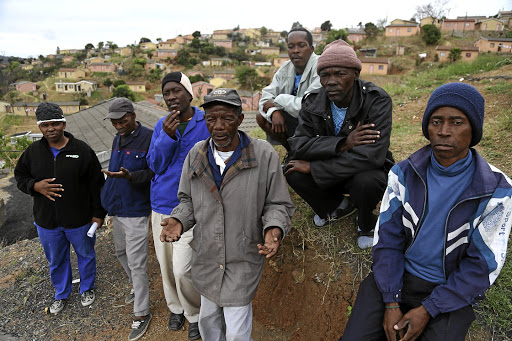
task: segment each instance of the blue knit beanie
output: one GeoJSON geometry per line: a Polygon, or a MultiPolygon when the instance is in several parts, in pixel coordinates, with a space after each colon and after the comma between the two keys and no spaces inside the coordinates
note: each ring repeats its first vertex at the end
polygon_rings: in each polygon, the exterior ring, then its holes
{"type": "Polygon", "coordinates": [[[430,117],[434,111],[441,107],[452,107],[457,109],[464,113],[469,119],[472,129],[472,140],[470,146],[474,146],[480,142],[483,133],[484,109],[485,100],[478,90],[472,86],[464,83],[450,83],[441,86],[433,92],[429,100],[423,117],[422,126],[422,130],[425,137],[429,140],[428,128],[430,117]]]}

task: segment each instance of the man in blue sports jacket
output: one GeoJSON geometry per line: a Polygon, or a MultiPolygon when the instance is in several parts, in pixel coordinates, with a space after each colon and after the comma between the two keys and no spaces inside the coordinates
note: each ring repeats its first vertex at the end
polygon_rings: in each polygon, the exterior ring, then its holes
{"type": "Polygon", "coordinates": [[[373,272],[361,283],[355,305],[342,337],[343,341],[358,340],[430,340],[463,341],[474,317],[472,306],[497,278],[504,263],[512,220],[512,182],[505,174],[485,161],[473,148],[482,138],[484,114],[484,98],[474,87],[461,83],[444,84],[434,91],[427,104],[422,125],[423,133],[430,143],[392,168],[389,174],[387,190],[383,197],[378,225],[375,231],[373,253],[373,272]]]}
{"type": "Polygon", "coordinates": [[[204,140],[210,136],[205,123],[203,111],[190,105],[193,98],[192,86],[187,76],[180,72],[173,72],[166,75],[162,81],[162,91],[164,100],[169,110],[169,114],[158,121],[154,129],[150,147],[147,158],[149,166],[155,173],[151,186],[152,228],[155,248],[162,275],[163,287],[167,305],[170,311],[169,324],[169,330],[179,330],[183,326],[186,318],[189,322],[189,339],[200,339],[198,324],[200,301],[200,295],[192,285],[190,270],[191,266],[192,250],[189,244],[193,237],[193,228],[182,235],[181,239],[174,243],[167,243],[159,241],[162,229],[161,222],[170,215],[175,206],[179,204],[177,193],[184,161],[190,149],[199,141],[204,140]]]}
{"type": "Polygon", "coordinates": [[[146,156],[151,141],[152,131],[136,121],[136,115],[133,105],[130,100],[121,97],[113,100],[109,108],[109,113],[105,118],[110,120],[117,133],[113,140],[111,156],[108,170],[103,172],[108,176],[101,195],[102,205],[113,219],[114,231],[114,243],[117,257],[125,271],[133,288],[125,300],[126,303],[134,302],[133,310],[135,317],[130,329],[129,340],[138,340],[146,331],[152,318],[149,308],[149,284],[147,271],[149,226],[149,216],[151,212],[150,199],[150,182],[154,174],[147,164],[146,156]]]}

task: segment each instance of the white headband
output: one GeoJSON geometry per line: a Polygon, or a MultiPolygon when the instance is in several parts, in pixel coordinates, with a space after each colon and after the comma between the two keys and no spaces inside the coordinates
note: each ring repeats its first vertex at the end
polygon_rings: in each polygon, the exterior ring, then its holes
{"type": "Polygon", "coordinates": [[[66,122],[66,119],[65,118],[61,118],[59,119],[55,119],[47,120],[37,121],[37,122],[38,127],[41,123],[48,122],[66,122]]]}

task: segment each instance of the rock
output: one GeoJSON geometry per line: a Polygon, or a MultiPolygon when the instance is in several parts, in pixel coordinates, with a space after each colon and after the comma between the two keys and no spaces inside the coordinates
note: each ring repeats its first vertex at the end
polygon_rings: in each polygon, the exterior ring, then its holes
{"type": "Polygon", "coordinates": [[[294,269],[292,272],[292,276],[294,280],[297,284],[300,284],[304,282],[306,277],[303,270],[294,269]]]}

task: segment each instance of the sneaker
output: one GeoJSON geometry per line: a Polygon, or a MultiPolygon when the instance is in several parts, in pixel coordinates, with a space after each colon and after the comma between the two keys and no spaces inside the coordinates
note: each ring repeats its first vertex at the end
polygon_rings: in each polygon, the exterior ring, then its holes
{"type": "Polygon", "coordinates": [[[196,340],[201,338],[200,331],[199,332],[198,322],[194,322],[196,323],[189,323],[189,325],[188,338],[191,340],[196,340]]]}
{"type": "Polygon", "coordinates": [[[135,295],[134,294],[134,289],[132,288],[129,294],[125,298],[125,303],[128,304],[134,302],[135,295]]]}
{"type": "Polygon", "coordinates": [[[81,303],[83,307],[88,306],[92,304],[95,300],[95,290],[93,289],[91,289],[87,291],[82,293],[81,296],[81,303]]]}
{"type": "Polygon", "coordinates": [[[53,314],[56,314],[63,310],[65,306],[66,301],[63,299],[59,300],[55,300],[50,307],[49,311],[53,314]]]}
{"type": "Polygon", "coordinates": [[[317,214],[313,218],[313,222],[315,226],[320,227],[324,227],[328,223],[348,216],[354,213],[356,209],[353,203],[349,199],[345,197],[338,207],[330,214],[329,214],[327,218],[320,218],[317,214]]]}
{"type": "Polygon", "coordinates": [[[170,330],[178,330],[182,328],[185,322],[185,319],[184,314],[175,314],[171,312],[168,323],[168,326],[170,330]]]}
{"type": "Polygon", "coordinates": [[[133,321],[128,339],[129,341],[133,341],[137,340],[142,337],[147,330],[150,322],[152,318],[152,314],[148,314],[145,318],[144,320],[135,320],[133,321]]]}
{"type": "Polygon", "coordinates": [[[360,249],[365,249],[373,247],[374,232],[373,228],[371,231],[365,232],[361,231],[361,230],[358,226],[357,231],[358,229],[358,235],[357,242],[360,249]]]}

